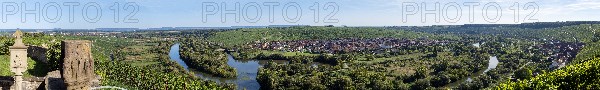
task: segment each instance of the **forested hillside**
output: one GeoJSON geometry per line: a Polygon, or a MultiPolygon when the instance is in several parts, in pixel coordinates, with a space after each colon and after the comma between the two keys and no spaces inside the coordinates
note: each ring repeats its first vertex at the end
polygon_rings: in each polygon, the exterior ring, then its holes
{"type": "Polygon", "coordinates": [[[565,67],[558,70],[547,73],[542,74],[537,76],[530,79],[523,80],[514,82],[510,81],[500,84],[495,88],[500,90],[509,89],[521,90],[526,89],[568,89],[600,89],[600,51],[600,42],[597,42],[589,44],[577,56],[576,61],[572,62],[571,65],[565,67]]]}
{"type": "Polygon", "coordinates": [[[600,57],[596,57],[596,58],[580,63],[570,65],[561,69],[548,73],[542,74],[530,79],[514,82],[510,82],[504,83],[499,85],[496,89],[502,89],[500,90],[509,89],[521,90],[526,89],[564,89],[562,90],[571,89],[589,89],[587,90],[599,89],[600,85],[599,80],[600,82],[600,57]]]}
{"type": "Polygon", "coordinates": [[[226,46],[247,44],[253,42],[283,41],[292,40],[328,39],[349,38],[380,38],[384,37],[405,38],[424,38],[428,37],[433,38],[433,37],[448,38],[457,38],[451,36],[443,37],[444,35],[438,35],[423,33],[413,32],[401,30],[395,30],[379,28],[349,27],[291,27],[289,28],[263,28],[241,29],[236,30],[232,31],[218,32],[208,39],[214,42],[223,42],[226,46]]]}

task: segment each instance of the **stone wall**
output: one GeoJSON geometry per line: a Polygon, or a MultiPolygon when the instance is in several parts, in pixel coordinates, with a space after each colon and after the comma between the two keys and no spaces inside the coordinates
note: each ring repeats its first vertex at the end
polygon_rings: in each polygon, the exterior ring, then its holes
{"type": "Polygon", "coordinates": [[[32,77],[30,78],[25,78],[23,84],[24,85],[26,90],[35,90],[44,89],[44,85],[42,85],[43,81],[44,83],[45,77],[32,77]]]}
{"type": "MultiPolygon", "coordinates": [[[[87,90],[91,89],[92,85],[96,86],[100,83],[97,76],[94,71],[94,62],[91,51],[91,42],[86,40],[64,40],[62,44],[63,70],[59,71],[54,71],[50,72],[44,77],[18,78],[13,77],[21,77],[23,76],[5,77],[0,77],[0,90],[18,89],[14,86],[22,85],[25,90],[87,90]],[[23,80],[22,83],[16,84],[13,82],[23,80]]],[[[21,52],[28,52],[27,56],[44,63],[48,63],[46,57],[46,53],[47,49],[43,47],[33,46],[27,48],[21,48],[24,50],[21,52]]],[[[15,51],[11,49],[11,54],[15,53],[15,51]]],[[[15,57],[11,57],[12,60],[15,57]]]]}
{"type": "Polygon", "coordinates": [[[29,46],[27,49],[27,56],[32,58],[34,60],[40,61],[44,63],[48,63],[48,61],[46,57],[46,53],[48,49],[43,47],[35,46],[29,46]]]}
{"type": "Polygon", "coordinates": [[[63,61],[64,59],[63,65],[62,78],[63,78],[66,85],[67,90],[87,90],[91,88],[91,81],[95,79],[94,67],[94,63],[91,52],[91,42],[86,40],[66,40],[62,42],[63,51],[62,49],[63,61]]]}
{"type": "Polygon", "coordinates": [[[14,80],[12,77],[6,76],[0,76],[0,90],[7,90],[11,87],[9,86],[12,86],[14,82],[14,80]]]}
{"type": "MultiPolygon", "coordinates": [[[[42,85],[45,80],[45,77],[30,77],[28,78],[23,78],[23,82],[22,85],[23,85],[25,90],[38,90],[42,89],[43,90],[45,87],[42,85]]],[[[0,77],[0,90],[10,90],[16,87],[12,86],[14,85],[14,81],[13,77],[0,77]]]]}
{"type": "Polygon", "coordinates": [[[44,83],[45,83],[45,88],[48,90],[65,90],[66,88],[64,84],[64,80],[62,78],[60,74],[60,71],[58,70],[50,72],[49,72],[44,83]]]}

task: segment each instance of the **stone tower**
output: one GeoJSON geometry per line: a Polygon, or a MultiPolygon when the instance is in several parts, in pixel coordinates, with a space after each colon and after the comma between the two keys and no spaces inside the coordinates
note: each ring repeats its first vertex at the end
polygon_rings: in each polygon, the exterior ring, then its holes
{"type": "Polygon", "coordinates": [[[27,59],[27,48],[22,41],[22,35],[23,33],[19,30],[18,30],[12,35],[15,37],[15,41],[14,45],[9,47],[10,55],[11,63],[10,61],[10,66],[11,72],[15,73],[14,80],[15,78],[15,82],[14,86],[15,90],[22,90],[24,89],[23,80],[22,75],[23,77],[23,72],[25,72],[26,71],[28,66],[27,59]]]}
{"type": "Polygon", "coordinates": [[[91,89],[91,81],[95,79],[94,67],[94,63],[91,52],[91,42],[86,40],[66,40],[62,42],[62,46],[63,48],[62,53],[64,62],[63,65],[62,78],[63,76],[66,86],[67,90],[87,90],[91,89]]]}

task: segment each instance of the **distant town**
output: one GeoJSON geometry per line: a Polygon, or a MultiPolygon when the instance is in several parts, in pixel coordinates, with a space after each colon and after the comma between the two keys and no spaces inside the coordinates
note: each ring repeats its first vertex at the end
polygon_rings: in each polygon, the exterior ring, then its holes
{"type": "MultiPolygon", "coordinates": [[[[65,29],[61,28],[45,29],[27,29],[25,28],[21,29],[17,28],[11,29],[0,29],[0,35],[8,35],[18,29],[25,32],[32,33],[43,33],[51,35],[68,35],[91,36],[95,36],[112,35],[124,32],[144,31],[149,30],[213,30],[217,29],[224,30],[228,30],[244,28],[280,28],[291,27],[312,26],[310,25],[268,25],[266,26],[241,26],[219,27],[171,27],[149,28],[106,28],[84,29],[65,29]]],[[[510,24],[475,24],[453,25],[443,25],[421,26],[350,26],[340,25],[342,26],[326,25],[322,27],[372,27],[391,28],[412,29],[417,28],[440,27],[520,27],[539,28],[557,27],[573,25],[586,24],[600,24],[600,21],[559,21],[555,22],[536,22],[532,23],[510,24]]]]}

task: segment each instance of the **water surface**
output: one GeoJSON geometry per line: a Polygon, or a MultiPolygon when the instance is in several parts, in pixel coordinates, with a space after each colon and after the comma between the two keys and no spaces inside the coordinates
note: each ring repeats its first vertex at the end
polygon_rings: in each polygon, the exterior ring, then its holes
{"type": "Polygon", "coordinates": [[[243,90],[243,89],[252,90],[257,90],[261,87],[260,86],[256,79],[258,70],[258,68],[263,66],[265,64],[272,61],[277,63],[286,64],[288,63],[288,61],[282,60],[235,60],[232,55],[228,54],[227,55],[227,64],[237,70],[237,77],[233,78],[223,78],[205,73],[197,71],[193,69],[188,67],[185,63],[180,57],[179,52],[179,48],[180,44],[178,43],[176,44],[175,44],[171,47],[169,55],[171,59],[172,60],[176,62],[187,70],[191,72],[194,72],[196,76],[206,80],[209,80],[214,81],[218,83],[232,83],[236,84],[238,89],[243,90]]]}
{"type": "Polygon", "coordinates": [[[188,66],[180,57],[180,52],[179,54],[180,47],[179,49],[180,45],[181,44],[177,43],[173,45],[172,45],[170,49],[169,55],[171,60],[174,61],[183,67],[184,69],[190,71],[188,70],[188,66]]]}
{"type": "Polygon", "coordinates": [[[467,77],[455,82],[449,84],[444,86],[445,87],[454,87],[460,85],[460,83],[465,82],[470,82],[473,80],[471,79],[479,76],[492,69],[496,68],[499,62],[496,56],[490,56],[488,61],[488,65],[486,69],[485,70],[481,70],[475,73],[473,73],[473,75],[467,77]]]}

